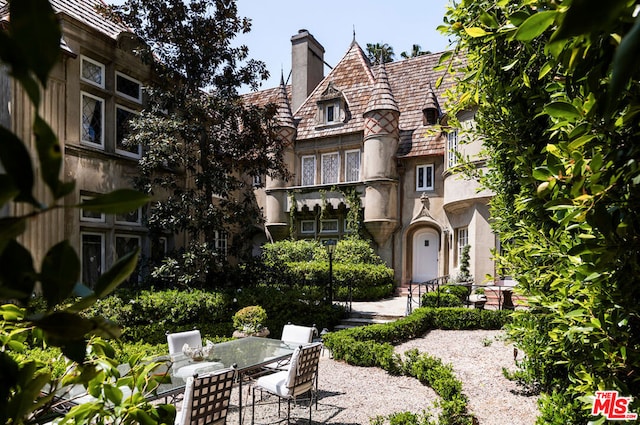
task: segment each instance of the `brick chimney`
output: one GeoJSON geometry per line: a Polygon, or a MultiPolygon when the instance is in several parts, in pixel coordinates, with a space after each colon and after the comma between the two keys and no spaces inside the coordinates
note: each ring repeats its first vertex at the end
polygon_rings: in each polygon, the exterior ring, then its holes
{"type": "Polygon", "coordinates": [[[301,29],[298,33],[291,38],[292,48],[292,95],[291,108],[294,113],[324,77],[324,47],[305,29],[301,29]]]}

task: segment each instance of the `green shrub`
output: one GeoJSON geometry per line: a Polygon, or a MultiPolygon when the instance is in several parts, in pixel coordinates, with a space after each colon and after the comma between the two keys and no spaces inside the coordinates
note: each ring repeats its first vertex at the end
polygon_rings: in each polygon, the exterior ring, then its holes
{"type": "MultiPolygon", "coordinates": [[[[353,300],[360,301],[378,299],[392,294],[394,281],[393,270],[383,265],[351,264],[334,263],[332,269],[332,278],[335,295],[337,299],[347,299],[349,285],[351,285],[353,300]],[[379,298],[370,298],[377,295],[379,298]]],[[[300,262],[288,264],[288,269],[285,273],[288,277],[288,281],[296,282],[303,286],[308,285],[323,288],[329,283],[329,264],[325,262],[300,262]]]]}
{"type": "Polygon", "coordinates": [[[325,248],[321,245],[319,241],[313,240],[283,240],[263,245],[261,258],[264,264],[268,267],[273,267],[293,262],[307,262],[316,260],[322,257],[323,253],[325,252],[325,248]]]}
{"type": "Polygon", "coordinates": [[[440,292],[447,294],[452,294],[459,298],[459,300],[463,302],[466,301],[471,291],[471,287],[467,285],[448,284],[440,287],[440,292]]]}
{"type": "Polygon", "coordinates": [[[427,292],[422,296],[421,303],[421,307],[462,307],[463,303],[457,295],[455,294],[443,292],[440,293],[436,292],[427,292]]]}
{"type": "Polygon", "coordinates": [[[352,236],[339,240],[336,246],[333,258],[336,263],[353,264],[382,265],[384,264],[383,260],[377,255],[371,246],[370,242],[358,237],[350,237],[352,236]]]}
{"type": "Polygon", "coordinates": [[[252,305],[241,308],[232,317],[234,329],[240,331],[240,332],[253,333],[261,331],[264,327],[267,319],[267,314],[264,308],[258,305],[252,305]]]}

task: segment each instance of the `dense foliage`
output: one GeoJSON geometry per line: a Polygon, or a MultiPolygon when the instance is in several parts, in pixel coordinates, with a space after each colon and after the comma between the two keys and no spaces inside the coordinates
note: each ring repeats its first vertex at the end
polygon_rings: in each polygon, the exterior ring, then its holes
{"type": "MultiPolygon", "coordinates": [[[[329,264],[327,250],[317,240],[284,240],[264,245],[261,263],[264,267],[261,279],[268,284],[295,286],[303,288],[309,293],[321,298],[326,296],[326,287],[329,281],[329,264]]],[[[353,300],[372,300],[384,298],[392,293],[394,282],[393,270],[386,266],[367,241],[358,237],[348,237],[338,241],[333,255],[332,278],[335,298],[343,300],[348,298],[350,290],[353,300]]]]}
{"type": "Polygon", "coordinates": [[[265,309],[267,318],[264,323],[270,330],[270,337],[278,338],[284,324],[290,322],[302,325],[332,328],[340,321],[344,313],[341,309],[329,306],[321,302],[321,298],[313,298],[313,294],[294,288],[258,285],[254,287],[247,287],[237,291],[178,290],[128,291],[119,291],[99,301],[86,313],[91,315],[100,313],[114,322],[122,329],[121,340],[127,343],[142,341],[149,344],[166,344],[166,333],[195,329],[199,329],[204,337],[213,340],[231,337],[234,329],[233,317],[236,312],[247,306],[259,305],[265,309]]]}
{"type": "MultiPolygon", "coordinates": [[[[91,386],[97,402],[88,404],[88,410],[68,420],[78,423],[89,422],[96,416],[133,421],[146,417],[157,423],[171,423],[175,416],[175,407],[163,405],[153,406],[143,396],[159,383],[157,379],[149,379],[143,384],[131,379],[119,382],[114,373],[116,362],[113,348],[98,337],[118,337],[120,330],[101,316],[85,316],[80,314],[98,299],[111,293],[136,267],[138,251],[125,255],[101,276],[92,290],[80,281],[80,260],[68,239],[49,248],[41,264],[35,265],[30,251],[18,241],[32,219],[59,208],[67,208],[62,199],[75,189],[75,182],[59,180],[63,161],[62,148],[52,129],[39,114],[43,90],[47,87],[49,73],[60,59],[61,32],[57,18],[47,0],[22,0],[9,2],[10,21],[0,29],[0,72],[9,72],[33,106],[32,130],[35,142],[35,152],[30,152],[24,142],[9,129],[0,126],[0,212],[0,301],[0,418],[0,422],[14,424],[31,423],[45,416],[51,408],[56,390],[64,391],[75,385],[91,386]],[[111,399],[113,408],[107,413],[102,409],[117,385],[137,390],[139,397],[111,399]],[[20,216],[13,213],[12,203],[27,203],[33,212],[20,216]],[[63,355],[54,360],[37,354],[47,347],[63,355]],[[30,303],[37,289],[43,295],[44,303],[30,303]],[[46,197],[37,200],[35,193],[43,194],[38,186],[46,187],[46,197]]],[[[143,206],[148,200],[146,196],[133,191],[123,190],[99,196],[78,206],[86,210],[104,213],[125,213],[143,206]]],[[[131,360],[131,374],[148,373],[157,366],[152,363],[141,365],[138,357],[131,360]]]]}
{"type": "Polygon", "coordinates": [[[161,0],[128,0],[114,11],[145,44],[139,50],[140,57],[150,61],[153,56],[155,77],[147,91],[147,101],[143,111],[133,123],[128,143],[142,146],[144,154],[139,163],[140,173],[136,180],[137,187],[155,198],[149,212],[147,224],[153,237],[157,238],[186,233],[188,241],[184,248],[172,253],[156,271],[156,276],[171,278],[174,283],[191,287],[206,284],[210,289],[225,284],[216,276],[227,262],[226,255],[243,260],[251,256],[251,239],[259,229],[260,211],[253,194],[254,177],[287,175],[282,159],[283,144],[276,135],[275,105],[260,107],[244,104],[237,90],[245,84],[255,87],[268,76],[264,63],[248,58],[247,46],[233,46],[233,38],[250,30],[250,20],[238,16],[236,1],[217,0],[167,1],[161,0]]]}
{"type": "Polygon", "coordinates": [[[491,204],[492,223],[503,244],[499,262],[503,274],[513,276],[530,303],[530,313],[517,313],[510,334],[528,357],[521,363],[529,383],[542,391],[540,423],[587,423],[596,390],[614,390],[635,399],[629,410],[640,412],[640,217],[637,210],[640,203],[640,146],[637,142],[640,129],[640,54],[640,20],[636,17],[639,1],[615,0],[602,7],[600,2],[589,0],[546,1],[464,0],[449,9],[443,30],[458,40],[456,51],[442,56],[442,67],[449,67],[458,76],[448,109],[455,112],[468,108],[477,109],[477,136],[484,140],[490,171],[481,178],[486,187],[496,192],[491,204]],[[466,62],[457,62],[455,52],[465,52],[466,62]]]}

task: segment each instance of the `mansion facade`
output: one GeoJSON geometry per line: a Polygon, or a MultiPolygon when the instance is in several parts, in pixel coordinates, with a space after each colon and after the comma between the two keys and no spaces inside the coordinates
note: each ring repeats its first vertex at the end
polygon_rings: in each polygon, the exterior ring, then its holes
{"type": "MultiPolygon", "coordinates": [[[[459,157],[470,158],[476,167],[483,168],[485,163],[480,156],[481,141],[467,139],[463,133],[447,126],[447,114],[440,106],[450,82],[435,86],[442,73],[434,71],[441,53],[428,54],[395,62],[373,66],[355,39],[339,62],[324,76],[324,48],[308,31],[302,30],[292,37],[292,64],[291,83],[286,85],[283,78],[279,87],[245,95],[247,103],[260,104],[271,102],[277,104],[280,133],[289,146],[284,158],[294,178],[289,181],[267,179],[264,187],[257,195],[264,212],[266,239],[273,240],[288,238],[340,239],[354,231],[350,211],[357,208],[366,234],[370,236],[377,252],[394,271],[399,285],[422,282],[441,276],[457,274],[464,245],[470,245],[470,272],[476,284],[502,284],[496,275],[492,252],[499,243],[490,227],[488,203],[493,193],[480,190],[477,182],[462,175],[456,167],[459,157]]],[[[473,125],[474,113],[470,110],[457,117],[463,128],[473,125]]]]}
{"type": "MultiPolygon", "coordinates": [[[[441,109],[449,82],[436,86],[440,73],[433,70],[441,54],[429,54],[373,67],[354,38],[339,62],[324,76],[324,48],[308,31],[302,30],[291,38],[292,68],[290,83],[244,95],[245,102],[256,105],[277,104],[280,137],[288,143],[284,159],[293,177],[290,181],[267,178],[256,185],[255,195],[264,215],[253,240],[256,253],[263,243],[289,238],[339,239],[355,232],[353,217],[361,217],[362,229],[386,264],[395,270],[397,285],[426,281],[444,275],[456,276],[463,247],[470,244],[470,271],[476,283],[500,284],[491,255],[499,242],[489,227],[489,194],[455,169],[459,155],[472,158],[476,167],[486,166],[479,154],[482,145],[447,126],[447,113],[441,109]]],[[[75,191],[64,199],[65,206],[73,206],[92,196],[131,186],[142,154],[139,146],[124,146],[128,120],[144,108],[144,85],[152,80],[152,71],[135,56],[138,40],[127,28],[107,20],[95,10],[93,0],[49,0],[62,25],[62,58],[50,75],[39,112],[59,137],[64,159],[62,181],[76,181],[75,191]]],[[[124,215],[98,214],[71,207],[47,212],[32,221],[20,239],[40,265],[49,247],[66,238],[80,255],[83,282],[90,285],[120,257],[138,246],[147,261],[162,258],[165,252],[186,245],[186,235],[179,234],[150,239],[143,208],[124,215]]],[[[9,76],[6,69],[0,69],[0,124],[16,133],[35,153],[32,106],[22,88],[9,76]]],[[[13,204],[2,214],[23,215],[31,212],[25,204],[13,204]]],[[[49,203],[45,186],[36,178],[35,198],[49,203]]],[[[464,127],[474,125],[472,110],[457,117],[464,127]]],[[[0,0],[0,24],[9,20],[6,0],[0,0]]],[[[226,247],[228,234],[221,232],[216,247],[226,247]]],[[[130,278],[133,285],[148,271],[143,268],[130,278]]]]}

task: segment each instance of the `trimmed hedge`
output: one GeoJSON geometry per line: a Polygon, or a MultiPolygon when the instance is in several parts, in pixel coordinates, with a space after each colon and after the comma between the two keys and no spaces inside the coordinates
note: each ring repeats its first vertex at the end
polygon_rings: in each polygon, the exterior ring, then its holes
{"type": "Polygon", "coordinates": [[[511,311],[499,310],[487,310],[460,308],[434,308],[424,307],[415,310],[412,314],[391,323],[369,325],[369,326],[351,328],[327,334],[324,340],[326,345],[331,349],[336,357],[341,350],[349,350],[348,343],[343,347],[340,341],[344,339],[352,339],[358,341],[374,341],[378,343],[387,343],[396,344],[422,336],[426,332],[433,329],[456,330],[487,329],[500,329],[511,320],[511,311]]]}
{"type": "Polygon", "coordinates": [[[130,291],[120,291],[96,303],[87,313],[90,317],[100,312],[103,316],[117,324],[123,329],[122,341],[136,342],[141,341],[151,344],[159,344],[166,343],[166,333],[197,329],[201,331],[202,336],[211,339],[218,337],[230,337],[233,331],[232,316],[243,307],[251,305],[261,305],[267,312],[266,326],[271,330],[271,337],[278,338],[282,328],[288,321],[303,325],[333,328],[345,314],[342,309],[326,305],[312,291],[271,286],[258,286],[230,292],[217,292],[201,290],[184,290],[144,291],[137,293],[130,291]]]}
{"type": "MultiPolygon", "coordinates": [[[[501,329],[509,320],[512,312],[459,308],[419,308],[410,315],[391,323],[372,325],[347,329],[327,334],[323,339],[324,343],[331,351],[334,358],[358,366],[379,367],[391,373],[412,376],[434,389],[442,399],[438,404],[441,410],[438,420],[440,425],[471,425],[474,418],[467,411],[467,398],[462,392],[462,384],[455,376],[450,365],[444,365],[441,360],[414,350],[407,351],[403,358],[394,353],[392,345],[418,337],[432,329],[448,329],[452,330],[473,329],[501,329]]],[[[417,419],[412,415],[406,415],[406,419],[417,419]]]]}
{"type": "MultiPolygon", "coordinates": [[[[353,264],[333,263],[332,268],[332,278],[334,290],[334,294],[337,299],[346,299],[348,294],[348,288],[351,284],[353,301],[364,301],[380,299],[391,295],[393,291],[394,279],[393,270],[384,265],[357,263],[353,264]]],[[[329,280],[329,262],[296,262],[288,263],[284,272],[288,280],[303,286],[308,285],[324,288],[329,280]]]]}
{"type": "Polygon", "coordinates": [[[443,292],[440,293],[436,292],[427,292],[422,296],[421,301],[421,307],[461,307],[464,305],[462,300],[455,294],[443,292]]]}

